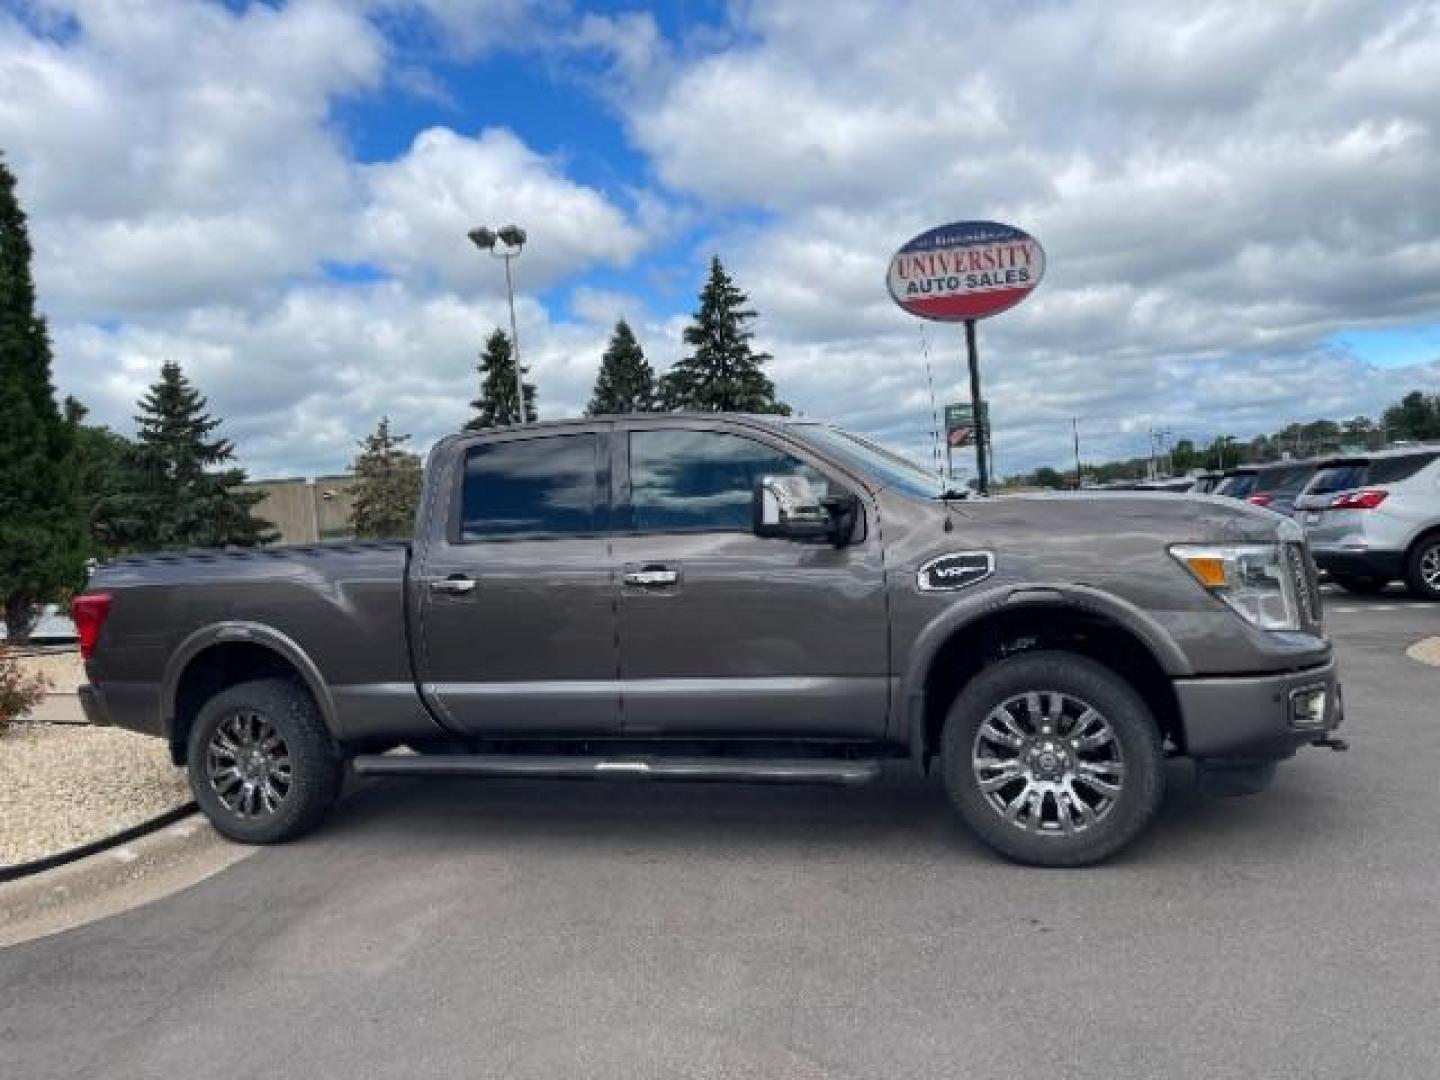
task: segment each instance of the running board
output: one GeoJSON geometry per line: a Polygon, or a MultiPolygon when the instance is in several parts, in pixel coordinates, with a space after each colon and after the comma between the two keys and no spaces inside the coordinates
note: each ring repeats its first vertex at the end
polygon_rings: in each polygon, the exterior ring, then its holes
{"type": "Polygon", "coordinates": [[[760,759],[656,756],[607,758],[563,755],[447,754],[387,754],[355,756],[352,767],[357,774],[379,776],[450,776],[569,779],[631,778],[648,780],[797,783],[857,785],[872,781],[880,775],[881,763],[876,760],[822,759],[760,759]]]}

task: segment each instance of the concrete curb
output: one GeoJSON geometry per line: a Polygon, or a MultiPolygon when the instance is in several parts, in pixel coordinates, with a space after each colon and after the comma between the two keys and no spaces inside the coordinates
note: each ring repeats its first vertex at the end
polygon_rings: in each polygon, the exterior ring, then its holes
{"type": "Polygon", "coordinates": [[[162,813],[150,819],[111,835],[58,853],[20,864],[0,865],[0,884],[10,882],[72,862],[137,839],[195,812],[197,808],[196,802],[190,801],[162,813]]]}
{"type": "Polygon", "coordinates": [[[187,888],[254,853],[255,848],[230,842],[214,831],[199,813],[191,813],[162,827],[151,829],[133,840],[109,844],[102,850],[0,885],[0,948],[86,924],[187,888]]]}

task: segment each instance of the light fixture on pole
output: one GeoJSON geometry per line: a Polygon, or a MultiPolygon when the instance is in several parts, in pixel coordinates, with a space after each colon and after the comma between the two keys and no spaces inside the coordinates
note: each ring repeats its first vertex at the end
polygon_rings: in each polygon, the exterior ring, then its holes
{"type": "Polygon", "coordinates": [[[525,230],[512,224],[495,231],[482,225],[471,230],[466,234],[476,247],[504,260],[510,321],[517,401],[517,422],[523,424],[526,419],[524,392],[514,301],[513,282],[510,263],[512,259],[518,257],[527,239],[525,230]]]}

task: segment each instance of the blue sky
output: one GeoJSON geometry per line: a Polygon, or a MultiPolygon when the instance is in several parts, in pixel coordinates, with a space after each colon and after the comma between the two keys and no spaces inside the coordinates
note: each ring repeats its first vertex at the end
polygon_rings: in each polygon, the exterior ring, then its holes
{"type": "MultiPolygon", "coordinates": [[[[1067,460],[1070,416],[1087,417],[1087,455],[1132,454],[1152,426],[1198,440],[1223,431],[1243,436],[1298,420],[1376,412],[1409,388],[1440,385],[1440,11],[1432,3],[1335,0],[1311,6],[1075,0],[1019,7],[969,1],[583,4],[564,0],[193,0],[119,7],[107,0],[0,0],[0,141],[31,217],[38,284],[56,343],[56,383],[121,431],[163,361],[178,359],[213,402],[247,467],[265,476],[334,472],[383,412],[421,447],[466,420],[480,341],[506,319],[502,271],[463,240],[471,224],[520,222],[532,237],[516,267],[522,344],[547,418],[583,409],[613,320],[628,317],[658,370],[673,364],[710,255],[719,253],[761,313],[755,329],[782,397],[808,416],[828,416],[924,456],[930,410],[917,323],[888,300],[884,264],[897,245],[937,223],[971,219],[1008,220],[1039,237],[1049,255],[1046,281],[1027,302],[980,329],[998,455],[1007,470],[1067,460]]],[[[928,327],[939,397],[965,393],[955,328],[928,327]]]]}

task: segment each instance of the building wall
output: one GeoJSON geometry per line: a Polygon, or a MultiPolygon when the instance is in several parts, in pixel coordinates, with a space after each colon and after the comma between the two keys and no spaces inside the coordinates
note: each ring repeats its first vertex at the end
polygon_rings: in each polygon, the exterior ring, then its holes
{"type": "Polygon", "coordinates": [[[272,523],[280,534],[279,543],[312,543],[317,541],[345,539],[354,536],[349,521],[353,502],[355,479],[353,475],[342,474],[309,479],[301,478],[251,481],[243,485],[244,489],[263,492],[265,497],[254,510],[258,516],[272,523]]]}

